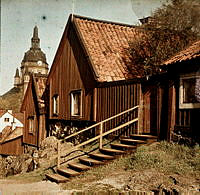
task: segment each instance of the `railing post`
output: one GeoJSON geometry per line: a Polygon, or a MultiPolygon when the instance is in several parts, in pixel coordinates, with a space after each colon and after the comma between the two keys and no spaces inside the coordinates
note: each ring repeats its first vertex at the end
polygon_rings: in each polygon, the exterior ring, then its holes
{"type": "Polygon", "coordinates": [[[100,123],[100,137],[99,144],[99,148],[102,149],[103,141],[103,136],[102,138],[103,130],[103,123],[104,122],[100,123]]]}
{"type": "Polygon", "coordinates": [[[60,152],[61,154],[60,149],[61,149],[60,145],[60,141],[58,139],[57,146],[57,168],[61,167],[60,166],[60,152]]]}
{"type": "Polygon", "coordinates": [[[141,85],[140,87],[140,93],[139,98],[140,96],[139,100],[140,99],[138,110],[138,118],[137,116],[138,120],[138,125],[137,134],[138,134],[142,133],[140,132],[143,131],[143,112],[144,98],[142,92],[141,85]]]}

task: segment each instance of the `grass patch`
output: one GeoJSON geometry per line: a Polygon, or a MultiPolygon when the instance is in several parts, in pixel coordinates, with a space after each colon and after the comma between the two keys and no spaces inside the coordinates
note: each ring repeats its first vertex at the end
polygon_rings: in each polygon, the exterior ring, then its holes
{"type": "Polygon", "coordinates": [[[175,143],[162,142],[158,144],[150,146],[151,147],[146,146],[142,146],[138,148],[136,153],[130,157],[126,159],[127,163],[127,168],[129,169],[138,170],[142,170],[152,168],[156,169],[164,173],[173,174],[178,174],[182,175],[189,174],[199,174],[200,176],[200,148],[197,144],[196,146],[192,148],[182,145],[175,144],[175,143]]]}
{"type": "Polygon", "coordinates": [[[193,176],[200,177],[200,146],[196,145],[195,147],[191,148],[190,147],[173,143],[161,142],[157,144],[153,144],[150,146],[142,146],[138,148],[136,152],[126,157],[121,157],[106,165],[91,169],[85,174],[81,177],[89,176],[93,176],[96,179],[102,179],[109,173],[122,170],[140,171],[150,169],[155,169],[155,171],[161,172],[167,174],[189,175],[193,176]]]}
{"type": "MultiPolygon", "coordinates": [[[[189,181],[190,180],[197,181],[200,177],[200,147],[196,146],[192,148],[185,146],[172,143],[162,142],[158,143],[154,143],[151,145],[138,147],[136,152],[126,156],[120,157],[105,165],[90,169],[90,170],[77,177],[73,178],[68,182],[61,185],[63,189],[75,189],[80,190],[85,189],[89,189],[93,186],[97,185],[98,188],[99,186],[95,183],[102,180],[105,178],[115,180],[115,178],[123,178],[123,181],[127,179],[128,180],[124,182],[128,182],[130,178],[132,183],[137,186],[138,185],[143,185],[148,186],[147,188],[152,189],[152,185],[156,189],[160,184],[164,182],[164,185],[173,185],[174,179],[174,175],[176,175],[180,178],[184,178],[189,181]]],[[[32,172],[9,177],[7,179],[12,179],[29,183],[32,182],[36,182],[40,181],[44,179],[44,174],[48,172],[41,168],[32,172]]],[[[180,186],[185,186],[191,184],[184,184],[180,183],[180,186]]],[[[90,147],[85,149],[91,149],[90,147]]]]}

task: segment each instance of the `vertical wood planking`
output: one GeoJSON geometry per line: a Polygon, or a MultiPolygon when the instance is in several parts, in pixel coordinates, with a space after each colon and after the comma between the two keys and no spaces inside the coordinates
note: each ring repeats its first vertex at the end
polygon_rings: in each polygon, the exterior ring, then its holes
{"type": "Polygon", "coordinates": [[[52,113],[52,103],[51,99],[53,95],[58,94],[59,98],[59,103],[60,107],[59,111],[58,116],[50,116],[50,119],[59,119],[70,120],[72,119],[70,111],[70,92],[73,90],[82,90],[83,94],[85,93],[82,100],[82,116],[74,118],[75,121],[76,119],[83,120],[92,120],[93,116],[91,112],[92,111],[91,107],[91,103],[93,94],[92,92],[94,87],[93,88],[90,86],[94,86],[95,81],[90,68],[88,66],[87,60],[84,55],[82,48],[74,31],[72,27],[68,32],[68,33],[64,38],[59,51],[60,52],[59,56],[54,63],[55,68],[49,79],[51,92],[50,93],[50,109],[52,113]],[[90,90],[87,89],[87,94],[84,86],[87,86],[90,90]]]}
{"type": "MultiPolygon", "coordinates": [[[[108,86],[98,88],[98,98],[97,96],[98,113],[102,113],[101,115],[99,114],[97,116],[97,120],[98,122],[105,119],[117,114],[128,109],[137,105],[138,105],[139,101],[139,95],[140,85],[136,84],[132,83],[134,84],[124,84],[108,86]]],[[[134,112],[130,114],[124,114],[124,116],[121,116],[116,119],[112,120],[110,123],[106,124],[107,130],[116,126],[122,123],[123,122],[121,121],[126,122],[134,117],[137,117],[138,112],[134,112]]],[[[137,123],[136,125],[134,124],[135,125],[130,125],[130,127],[128,131],[124,131],[126,129],[125,128],[114,133],[115,135],[119,135],[119,133],[125,132],[124,136],[125,135],[129,135],[135,131],[137,127],[137,123]]]]}

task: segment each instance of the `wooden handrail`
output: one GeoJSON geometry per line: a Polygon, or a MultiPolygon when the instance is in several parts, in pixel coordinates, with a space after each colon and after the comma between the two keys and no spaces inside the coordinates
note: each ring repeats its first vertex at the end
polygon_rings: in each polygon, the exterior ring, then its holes
{"type": "Polygon", "coordinates": [[[66,140],[77,135],[93,128],[100,125],[102,123],[104,123],[117,117],[133,110],[134,110],[140,106],[136,106],[134,107],[129,109],[118,114],[113,116],[106,119],[91,126],[77,132],[70,135],[63,139],[66,140]]]}
{"type": "MultiPolygon", "coordinates": [[[[93,128],[100,125],[100,134],[95,137],[88,140],[74,147],[74,149],[75,149],[82,146],[86,145],[98,139],[99,139],[99,147],[101,150],[103,143],[103,137],[118,130],[135,122],[138,121],[138,118],[136,118],[121,125],[103,133],[103,124],[108,121],[113,119],[124,114],[133,110],[137,108],[139,108],[139,106],[135,106],[135,107],[129,109],[111,117],[104,120],[100,122],[82,130],[66,137],[64,140],[66,140],[77,135],[93,128]]],[[[58,148],[57,165],[59,169],[60,163],[60,140],[58,144],[58,148]]]]}
{"type": "Polygon", "coordinates": [[[74,147],[76,148],[86,145],[94,141],[107,135],[114,132],[114,131],[118,131],[117,130],[129,125],[139,120],[138,119],[137,117],[136,119],[134,119],[117,127],[108,131],[104,132],[104,133],[97,136],[93,138],[91,138],[91,139],[84,142],[74,147]]]}
{"type": "MultiPolygon", "coordinates": [[[[82,143],[78,145],[74,146],[74,150],[80,147],[88,144],[98,139],[102,140],[103,137],[118,130],[119,129],[129,125],[139,120],[138,119],[137,117],[136,119],[134,119],[117,127],[101,134],[93,138],[82,143]]],[[[60,166],[60,150],[59,152],[60,148],[60,142],[58,142],[58,147],[59,145],[58,150],[57,165],[58,169],[60,166]]],[[[101,150],[102,146],[102,144],[100,147],[101,150]]]]}

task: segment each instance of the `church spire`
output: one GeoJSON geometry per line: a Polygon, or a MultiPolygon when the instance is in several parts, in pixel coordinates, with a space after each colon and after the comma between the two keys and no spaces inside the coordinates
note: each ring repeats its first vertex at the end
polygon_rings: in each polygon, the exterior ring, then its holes
{"type": "Polygon", "coordinates": [[[33,36],[31,40],[31,48],[40,48],[40,40],[38,36],[38,28],[39,27],[35,26],[33,32],[33,36]]]}
{"type": "Polygon", "coordinates": [[[15,78],[17,77],[21,77],[19,75],[19,69],[17,67],[16,71],[15,78]]]}
{"type": "Polygon", "coordinates": [[[14,77],[14,87],[18,87],[20,84],[20,77],[18,67],[16,70],[16,73],[14,77]]]}

